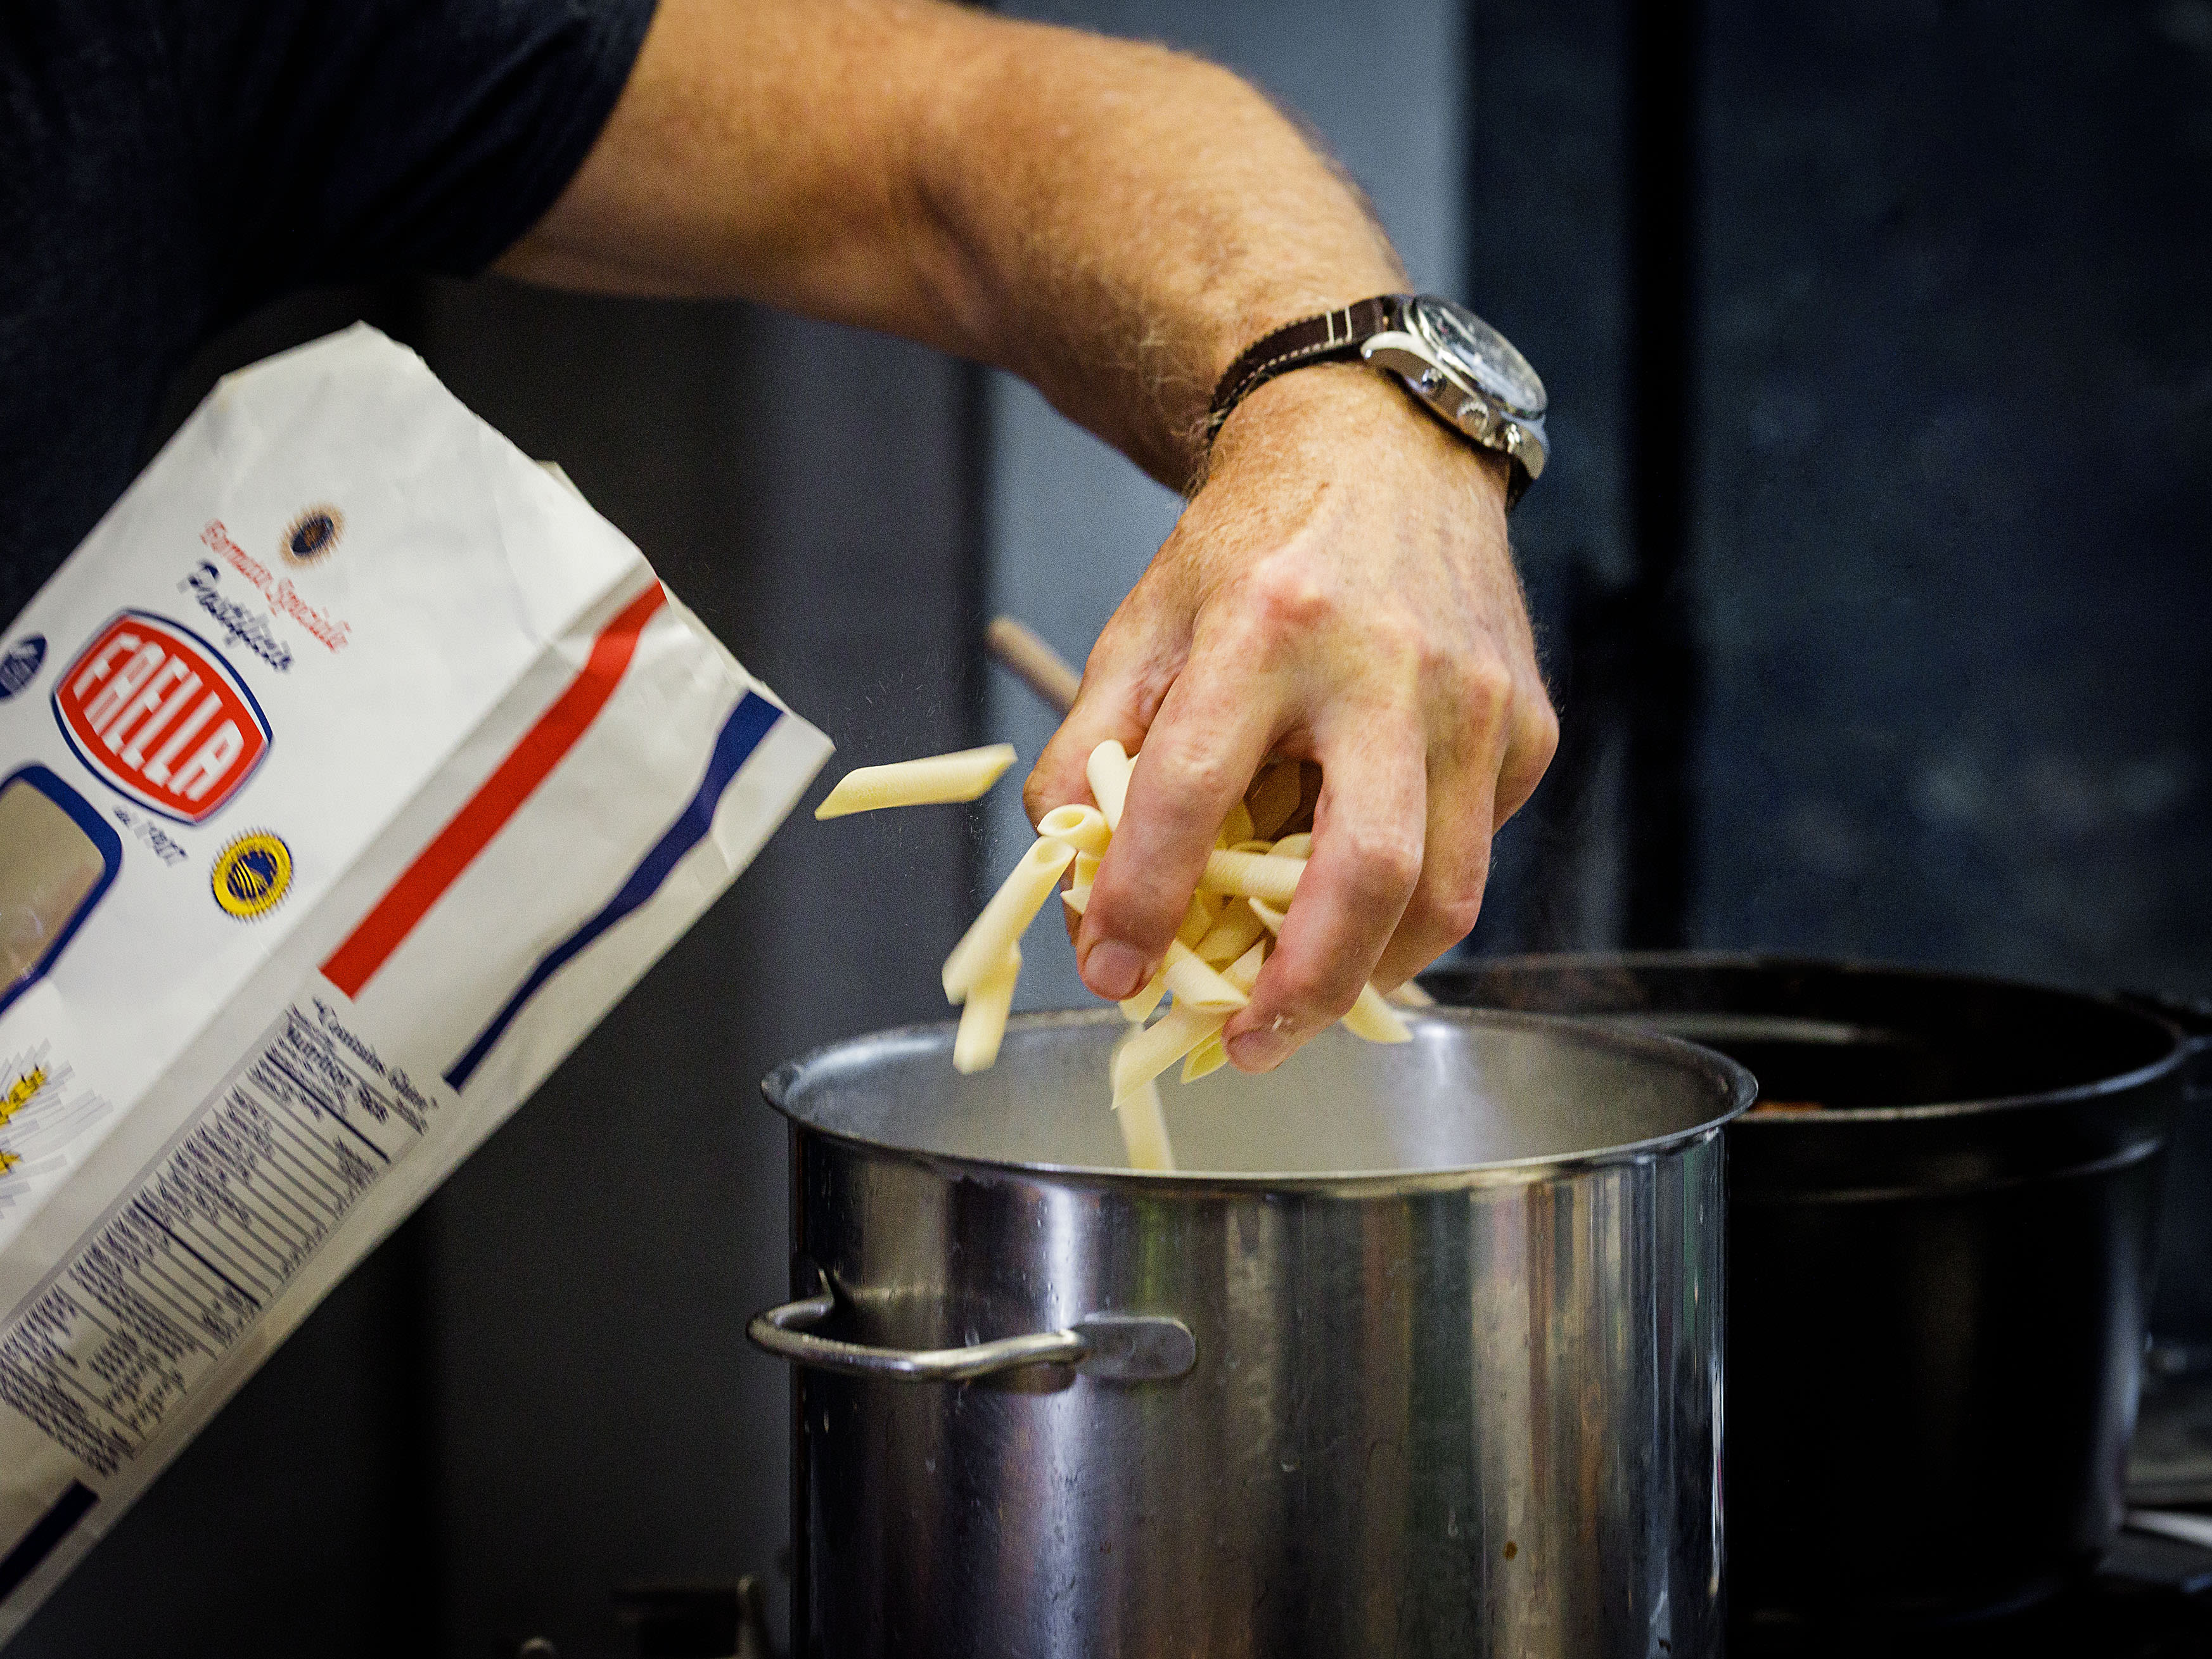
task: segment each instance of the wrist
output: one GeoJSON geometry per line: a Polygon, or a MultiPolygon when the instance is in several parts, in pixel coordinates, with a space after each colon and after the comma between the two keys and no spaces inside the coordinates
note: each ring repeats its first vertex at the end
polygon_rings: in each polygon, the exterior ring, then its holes
{"type": "Polygon", "coordinates": [[[1462,304],[1436,295],[1388,293],[1298,319],[1257,339],[1234,360],[1209,400],[1208,429],[1217,431],[1245,398],[1277,378],[1334,362],[1361,362],[1390,374],[1419,407],[1473,447],[1503,453],[1507,462],[1506,504],[1509,509],[1544,468],[1549,452],[1543,425],[1548,398],[1535,370],[1494,327],[1462,304]]]}
{"type": "Polygon", "coordinates": [[[1317,479],[1341,468],[1348,456],[1358,455],[1361,467],[1432,469],[1473,489],[1481,501],[1504,515],[1510,465],[1504,453],[1470,444],[1427,414],[1388,372],[1358,362],[1315,365],[1277,377],[1256,387],[1234,408],[1215,437],[1197,482],[1200,486],[1254,470],[1276,474],[1294,470],[1317,479]]]}

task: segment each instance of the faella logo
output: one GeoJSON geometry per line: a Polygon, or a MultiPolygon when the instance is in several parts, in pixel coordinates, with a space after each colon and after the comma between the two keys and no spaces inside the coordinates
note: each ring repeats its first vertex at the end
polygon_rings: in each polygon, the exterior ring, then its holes
{"type": "Polygon", "coordinates": [[[136,611],[125,611],[109,623],[59,677],[52,699],[58,723],[78,757],[112,787],[156,812],[196,825],[210,818],[238,793],[268,751],[272,733],[258,705],[227,662],[207,643],[174,623],[136,611]]]}

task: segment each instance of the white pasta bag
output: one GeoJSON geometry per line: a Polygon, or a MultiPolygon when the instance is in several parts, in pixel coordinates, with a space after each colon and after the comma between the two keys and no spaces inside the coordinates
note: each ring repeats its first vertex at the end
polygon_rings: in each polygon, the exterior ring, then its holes
{"type": "Polygon", "coordinates": [[[341,1277],[519,1104],[754,856],[829,754],[827,739],[780,703],[665,592],[640,551],[568,487],[465,410],[411,353],[359,326],[227,379],[0,638],[0,1643],[341,1277]]]}

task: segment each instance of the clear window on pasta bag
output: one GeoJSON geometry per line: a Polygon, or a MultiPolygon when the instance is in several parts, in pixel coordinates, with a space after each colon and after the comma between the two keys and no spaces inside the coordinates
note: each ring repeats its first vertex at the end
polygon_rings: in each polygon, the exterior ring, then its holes
{"type": "Polygon", "coordinates": [[[120,838],[82,798],[46,768],[33,764],[0,781],[0,1013],[48,971],[114,879],[122,858],[120,838]]]}

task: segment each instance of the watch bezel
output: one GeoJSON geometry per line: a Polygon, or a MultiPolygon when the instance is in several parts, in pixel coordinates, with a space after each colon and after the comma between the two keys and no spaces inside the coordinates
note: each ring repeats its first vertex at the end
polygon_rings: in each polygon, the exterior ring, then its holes
{"type": "Polygon", "coordinates": [[[1472,310],[1438,295],[1413,295],[1401,308],[1402,325],[1423,343],[1438,363],[1449,375],[1492,404],[1499,416],[1517,422],[1540,422],[1549,402],[1540,375],[1509,339],[1472,310]],[[1442,311],[1470,331],[1480,330],[1516,364],[1534,392],[1534,404],[1521,401],[1515,387],[1496,383],[1485,362],[1464,350],[1438,326],[1431,313],[1442,311]]]}

